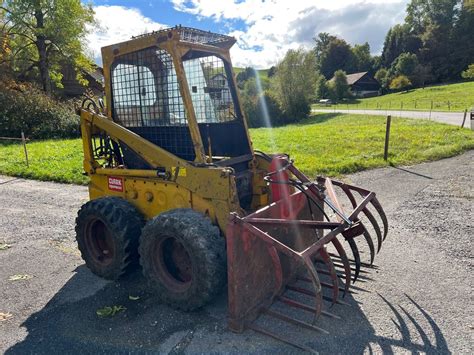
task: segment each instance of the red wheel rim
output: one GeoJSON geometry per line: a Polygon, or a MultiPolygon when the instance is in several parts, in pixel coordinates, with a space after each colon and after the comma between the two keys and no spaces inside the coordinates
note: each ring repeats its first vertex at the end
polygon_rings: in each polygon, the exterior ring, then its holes
{"type": "Polygon", "coordinates": [[[105,224],[101,219],[93,219],[87,224],[85,238],[86,247],[93,262],[101,266],[106,266],[112,263],[115,255],[115,243],[112,234],[105,224]]]}
{"type": "Polygon", "coordinates": [[[177,239],[173,237],[169,237],[161,240],[156,246],[153,255],[153,259],[154,271],[161,276],[160,278],[167,288],[175,292],[182,292],[187,290],[191,286],[193,277],[191,259],[189,254],[183,244],[177,239]]]}

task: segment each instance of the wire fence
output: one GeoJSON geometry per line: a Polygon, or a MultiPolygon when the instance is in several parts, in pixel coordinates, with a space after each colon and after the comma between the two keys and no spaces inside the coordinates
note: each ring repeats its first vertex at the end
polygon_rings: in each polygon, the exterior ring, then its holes
{"type": "Polygon", "coordinates": [[[27,147],[27,142],[31,141],[30,140],[30,139],[25,137],[23,130],[21,133],[21,137],[0,137],[0,141],[17,142],[21,142],[21,143],[23,147],[25,158],[25,160],[27,168],[29,168],[29,161],[27,147]]]}
{"type": "Polygon", "coordinates": [[[397,101],[393,100],[385,101],[387,100],[380,101],[374,100],[367,102],[360,102],[356,101],[337,103],[318,103],[315,105],[322,108],[347,109],[393,110],[412,111],[437,111],[458,112],[462,112],[466,110],[470,111],[474,106],[474,100],[471,105],[463,101],[453,101],[449,100],[441,101],[437,101],[429,99],[416,99],[412,100],[401,100],[397,101]]]}

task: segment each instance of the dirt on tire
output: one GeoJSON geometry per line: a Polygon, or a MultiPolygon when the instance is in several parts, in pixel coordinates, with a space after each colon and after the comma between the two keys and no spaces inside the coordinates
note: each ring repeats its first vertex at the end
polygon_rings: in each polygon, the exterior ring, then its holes
{"type": "Polygon", "coordinates": [[[90,201],[84,204],[78,212],[75,229],[77,243],[83,259],[90,270],[96,275],[109,280],[117,280],[138,266],[138,245],[142,227],[144,223],[141,215],[135,207],[125,200],[117,197],[105,197],[90,201]]]}
{"type": "Polygon", "coordinates": [[[190,209],[175,209],[161,214],[149,221],[143,229],[139,247],[140,261],[144,275],[149,281],[151,287],[162,302],[176,308],[184,310],[192,310],[202,307],[221,291],[226,281],[226,261],[225,240],[217,227],[212,224],[210,220],[201,214],[190,209]],[[191,265],[188,280],[182,280],[176,269],[180,265],[174,265],[171,261],[167,264],[163,253],[164,243],[170,240],[181,245],[186,250],[180,253],[186,255],[191,265]]]}

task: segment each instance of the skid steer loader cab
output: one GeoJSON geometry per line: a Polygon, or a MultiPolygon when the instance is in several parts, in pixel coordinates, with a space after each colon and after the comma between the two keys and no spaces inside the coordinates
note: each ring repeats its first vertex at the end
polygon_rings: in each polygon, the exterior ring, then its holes
{"type": "MultiPolygon", "coordinates": [[[[155,46],[116,56],[110,64],[111,101],[111,115],[116,122],[171,153],[187,161],[208,162],[205,157],[211,147],[213,162],[227,158],[245,156],[250,159],[251,150],[238,100],[230,62],[216,48],[212,52],[201,45],[194,49],[180,50],[181,55],[174,60],[168,51],[155,46]],[[177,70],[184,73],[178,79],[177,70]]],[[[131,167],[136,163],[132,157],[127,165],[131,167]]]]}
{"type": "Polygon", "coordinates": [[[90,178],[90,201],[83,205],[76,219],[77,243],[87,266],[97,275],[114,281],[139,265],[159,300],[180,309],[192,310],[207,304],[228,282],[229,328],[239,333],[248,327],[306,350],[311,349],[255,324],[256,317],[264,314],[303,328],[325,332],[314,324],[319,315],[337,317],[323,309],[323,302],[342,303],[339,290],[345,295],[363,267],[370,267],[386,236],[388,227],[386,216],[374,193],[364,189],[322,177],[313,182],[294,166],[288,155],[253,151],[240,103],[229,53],[235,38],[184,27],[175,27],[140,36],[102,49],[105,83],[106,107],[87,97],[80,110],[85,172],[90,178]],[[286,315],[272,308],[278,302],[314,315],[311,321],[286,315]],[[291,297],[292,293],[300,293],[313,299],[309,304],[291,297]],[[364,250],[369,257],[363,261],[361,255],[364,250]]]}

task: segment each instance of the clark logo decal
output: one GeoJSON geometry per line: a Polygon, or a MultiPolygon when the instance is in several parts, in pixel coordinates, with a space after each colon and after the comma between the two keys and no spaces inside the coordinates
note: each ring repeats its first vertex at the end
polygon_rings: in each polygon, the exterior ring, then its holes
{"type": "Polygon", "coordinates": [[[110,177],[112,176],[108,177],[108,186],[109,190],[121,192],[123,192],[123,179],[119,177],[110,177]]]}

